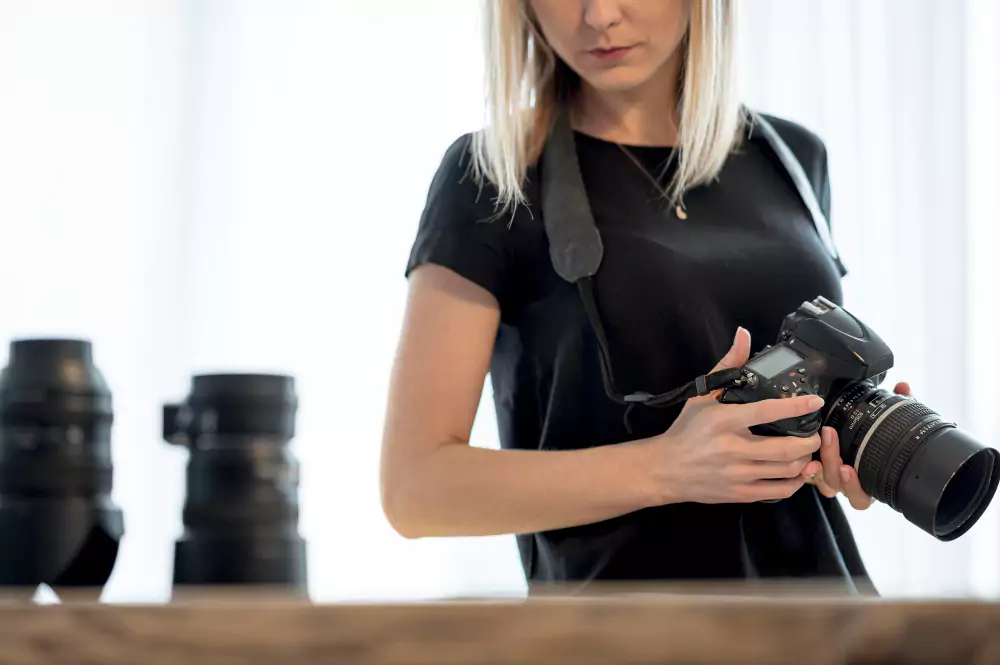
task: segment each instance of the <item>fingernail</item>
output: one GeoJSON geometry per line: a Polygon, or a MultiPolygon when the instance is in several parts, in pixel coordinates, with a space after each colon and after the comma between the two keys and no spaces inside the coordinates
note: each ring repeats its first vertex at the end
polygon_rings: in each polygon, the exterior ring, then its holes
{"type": "Polygon", "coordinates": [[[737,330],[734,336],[733,342],[735,345],[738,341],[740,335],[740,331],[744,330],[741,325],[737,330]]]}
{"type": "Polygon", "coordinates": [[[822,397],[817,396],[813,396],[810,400],[809,407],[815,410],[817,410],[822,407],[825,403],[822,397]]]}
{"type": "Polygon", "coordinates": [[[851,476],[850,471],[848,466],[842,466],[840,470],[840,475],[842,482],[846,484],[846,483],[850,482],[851,476]]]}

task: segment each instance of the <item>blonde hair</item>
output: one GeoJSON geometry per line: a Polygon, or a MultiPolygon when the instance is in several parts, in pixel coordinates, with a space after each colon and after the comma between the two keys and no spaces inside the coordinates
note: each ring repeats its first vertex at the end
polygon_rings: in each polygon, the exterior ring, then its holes
{"type": "MultiPolygon", "coordinates": [[[[487,118],[486,126],[474,135],[472,170],[478,181],[488,180],[498,189],[498,209],[525,202],[523,185],[529,167],[539,159],[553,121],[559,96],[576,76],[547,45],[530,13],[529,0],[484,0],[487,118]]],[[[689,0],[692,4],[690,24],[681,48],[685,49],[679,98],[678,159],[676,171],[667,193],[672,202],[679,202],[686,190],[714,179],[740,138],[744,120],[736,79],[736,0],[689,0]]]]}

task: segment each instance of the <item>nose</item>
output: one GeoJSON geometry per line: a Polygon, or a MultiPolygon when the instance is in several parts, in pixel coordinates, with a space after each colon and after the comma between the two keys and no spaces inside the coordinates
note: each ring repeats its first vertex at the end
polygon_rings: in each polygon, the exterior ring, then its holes
{"type": "Polygon", "coordinates": [[[622,21],[621,0],[582,0],[583,8],[583,19],[586,24],[597,31],[606,31],[622,21]]]}

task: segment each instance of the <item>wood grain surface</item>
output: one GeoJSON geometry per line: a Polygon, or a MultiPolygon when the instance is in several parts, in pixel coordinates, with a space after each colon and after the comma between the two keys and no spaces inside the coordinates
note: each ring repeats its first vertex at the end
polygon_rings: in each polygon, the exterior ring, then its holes
{"type": "Polygon", "coordinates": [[[839,599],[746,599],[725,597],[639,596],[615,598],[551,598],[527,600],[374,605],[350,604],[315,605],[301,602],[251,602],[249,598],[150,606],[123,606],[86,603],[40,606],[18,603],[0,604],[0,662],[4,665],[202,665],[419,664],[544,663],[548,664],[679,663],[811,663],[824,664],[925,663],[1000,664],[1000,605],[965,602],[939,603],[896,603],[839,599]]]}

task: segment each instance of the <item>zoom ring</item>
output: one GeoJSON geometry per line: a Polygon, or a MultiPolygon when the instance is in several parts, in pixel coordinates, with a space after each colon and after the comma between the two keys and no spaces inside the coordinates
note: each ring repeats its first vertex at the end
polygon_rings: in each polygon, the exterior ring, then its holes
{"type": "MultiPolygon", "coordinates": [[[[890,458],[901,436],[919,419],[934,412],[921,403],[914,401],[899,407],[881,422],[873,433],[859,463],[859,478],[864,489],[882,503],[889,503],[885,495],[884,484],[879,482],[880,471],[890,463],[890,458]]],[[[902,460],[904,465],[907,460],[902,460]]]]}

